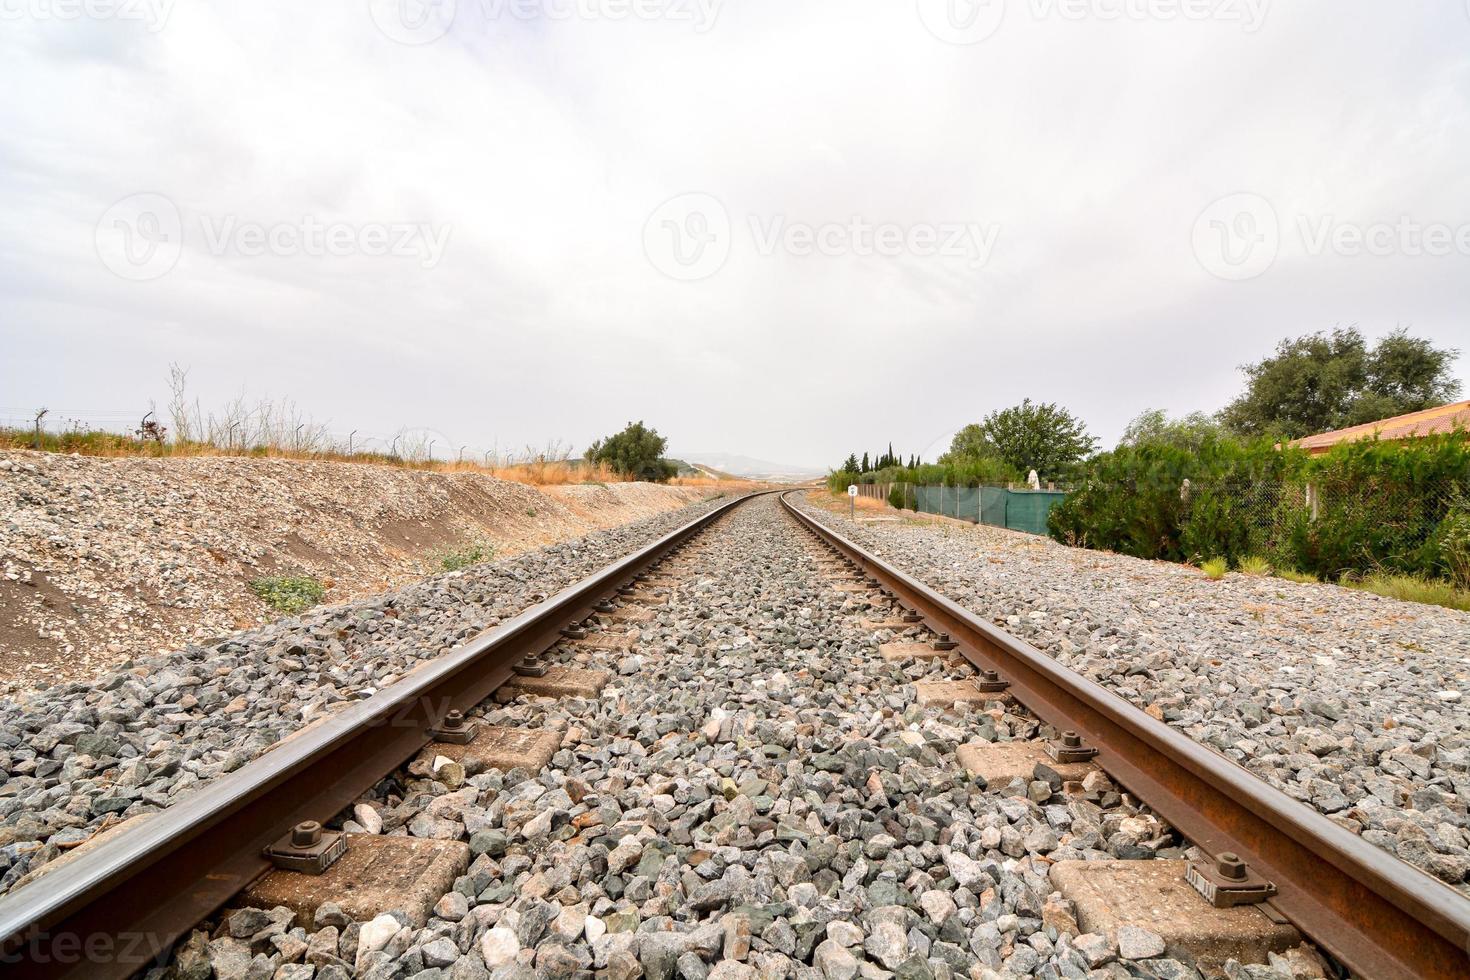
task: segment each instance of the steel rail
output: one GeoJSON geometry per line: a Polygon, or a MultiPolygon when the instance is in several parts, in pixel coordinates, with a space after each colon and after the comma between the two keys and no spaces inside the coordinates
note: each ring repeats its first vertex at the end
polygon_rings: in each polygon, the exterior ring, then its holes
{"type": "Polygon", "coordinates": [[[398,682],[282,742],[238,770],[217,779],[165,810],[123,827],[96,848],[77,855],[0,901],[0,967],[6,978],[122,978],[153,965],[178,939],[271,866],[261,851],[301,820],[328,821],[432,740],[428,732],[452,709],[468,711],[508,680],[522,657],[542,652],[561,640],[561,630],[588,617],[596,604],[727,513],[766,491],[739,496],[418,668],[398,682]]]}
{"type": "Polygon", "coordinates": [[[1098,751],[1097,762],[1209,856],[1234,851],[1280,890],[1270,904],[1297,928],[1358,975],[1371,978],[1470,977],[1470,899],[1376,847],[1262,781],[1226,757],[1198,743],[1093,682],[1065,668],[1033,646],[1004,632],[793,506],[787,493],[780,498],[787,512],[919,615],[934,632],[948,633],[966,659],[979,668],[997,670],[1010,684],[1009,693],[1045,722],[1059,729],[1079,732],[1098,751]]]}

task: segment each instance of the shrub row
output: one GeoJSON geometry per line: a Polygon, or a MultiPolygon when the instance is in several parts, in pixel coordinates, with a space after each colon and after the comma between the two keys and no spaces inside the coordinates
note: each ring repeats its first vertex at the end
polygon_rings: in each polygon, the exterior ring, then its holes
{"type": "Polygon", "coordinates": [[[1096,456],[1085,465],[1072,494],[1051,512],[1048,524],[1053,537],[1065,543],[1163,560],[1196,562],[1218,556],[1235,562],[1252,555],[1268,556],[1274,565],[1331,578],[1387,570],[1417,575],[1446,576],[1470,585],[1470,443],[1464,433],[1399,444],[1364,442],[1341,445],[1318,458],[1268,442],[1242,443],[1224,438],[1209,438],[1195,451],[1164,443],[1127,446],[1096,456]]]}
{"type": "Polygon", "coordinates": [[[913,467],[892,467],[860,473],[844,470],[832,472],[828,478],[828,488],[837,493],[854,484],[904,484],[926,486],[972,487],[984,485],[997,485],[1020,481],[1025,477],[1006,464],[992,458],[967,458],[953,462],[921,465],[913,467]]]}

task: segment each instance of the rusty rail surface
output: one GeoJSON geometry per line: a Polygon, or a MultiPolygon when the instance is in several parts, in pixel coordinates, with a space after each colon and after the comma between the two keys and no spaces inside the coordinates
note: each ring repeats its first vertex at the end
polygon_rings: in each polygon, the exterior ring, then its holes
{"type": "Polygon", "coordinates": [[[221,777],[162,812],[123,826],[93,850],[77,855],[0,901],[0,969],[6,978],[124,978],[154,965],[179,938],[271,866],[261,851],[301,820],[328,820],[432,741],[428,732],[451,710],[468,711],[508,680],[521,658],[547,650],[561,639],[561,630],[590,616],[594,605],[739,505],[772,490],[739,496],[411,672],[406,678],[278,744],[239,770],[221,777]]]}
{"type": "Polygon", "coordinates": [[[786,493],[780,498],[787,512],[922,617],[929,629],[948,635],[976,668],[995,670],[1010,683],[1009,693],[1045,722],[1061,730],[1077,731],[1098,750],[1097,762],[1209,856],[1233,851],[1280,890],[1269,903],[1296,927],[1358,975],[1370,978],[1470,978],[1470,899],[1357,836],[1262,781],[1226,757],[1190,739],[1097,684],[1065,668],[1033,646],[997,628],[793,506],[786,493]]]}

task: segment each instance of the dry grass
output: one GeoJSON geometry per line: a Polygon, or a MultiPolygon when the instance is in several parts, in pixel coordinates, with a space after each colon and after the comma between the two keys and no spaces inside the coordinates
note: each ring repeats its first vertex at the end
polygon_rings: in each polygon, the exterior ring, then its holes
{"type": "Polygon", "coordinates": [[[892,510],[885,501],[860,496],[852,499],[854,504],[849,503],[849,498],[845,492],[816,489],[807,492],[807,499],[830,511],[847,514],[851,506],[860,511],[876,513],[892,510]]]}
{"type": "Polygon", "coordinates": [[[633,482],[603,464],[575,464],[569,461],[539,461],[488,468],[478,467],[473,464],[458,464],[503,480],[538,486],[586,483],[600,483],[633,482]]]}
{"type": "MultiPolygon", "coordinates": [[[[599,483],[630,482],[604,464],[593,465],[566,459],[540,460],[487,466],[471,460],[460,462],[405,458],[377,452],[301,451],[265,446],[231,449],[205,442],[158,442],[102,432],[43,433],[42,451],[112,458],[187,458],[212,457],[263,458],[335,462],[390,466],[402,469],[449,473],[477,473],[512,482],[536,486],[599,483]]],[[[0,450],[34,449],[33,434],[19,430],[0,428],[0,450]]],[[[679,485],[724,485],[714,480],[678,480],[679,485]]]]}

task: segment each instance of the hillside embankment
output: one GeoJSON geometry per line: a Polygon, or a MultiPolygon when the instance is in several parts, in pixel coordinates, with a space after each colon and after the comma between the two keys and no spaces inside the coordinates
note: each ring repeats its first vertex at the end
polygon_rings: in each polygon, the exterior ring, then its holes
{"type": "Polygon", "coordinates": [[[720,492],[715,488],[623,483],[533,487],[471,472],[430,472],[375,465],[236,457],[100,458],[21,451],[0,452],[0,690],[88,677],[113,664],[267,622],[282,615],[251,591],[250,583],[277,577],[304,577],[323,584],[326,604],[369,595],[445,569],[445,562],[515,554],[682,507],[720,492]]]}

